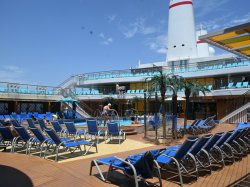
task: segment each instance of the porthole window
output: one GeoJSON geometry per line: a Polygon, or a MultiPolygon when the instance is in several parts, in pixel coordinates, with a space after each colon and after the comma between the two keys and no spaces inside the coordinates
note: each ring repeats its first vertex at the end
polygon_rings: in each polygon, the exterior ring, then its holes
{"type": "Polygon", "coordinates": [[[186,44],[182,44],[183,48],[185,45],[186,44]]]}
{"type": "Polygon", "coordinates": [[[175,48],[176,48],[176,45],[172,46],[175,48]]]}

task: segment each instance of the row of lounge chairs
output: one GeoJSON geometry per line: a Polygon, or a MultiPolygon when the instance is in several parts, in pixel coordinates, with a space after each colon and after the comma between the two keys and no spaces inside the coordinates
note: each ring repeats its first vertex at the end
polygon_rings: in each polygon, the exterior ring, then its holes
{"type": "Polygon", "coordinates": [[[43,130],[34,126],[35,127],[29,127],[28,129],[23,126],[19,126],[15,123],[14,128],[15,132],[17,133],[16,136],[12,134],[13,130],[8,126],[0,126],[1,141],[0,145],[6,147],[11,146],[11,152],[15,152],[16,148],[25,148],[26,154],[30,154],[31,148],[35,148],[35,149],[40,151],[40,157],[45,157],[47,152],[56,153],[55,159],[57,162],[59,150],[62,146],[66,152],[68,150],[73,153],[77,149],[79,149],[83,155],[87,154],[91,147],[95,147],[97,153],[97,145],[95,142],[91,142],[84,140],[80,139],[76,140],[75,138],[61,137],[52,129],[47,128],[43,130]],[[82,152],[81,146],[84,146],[85,152],[82,152]],[[86,150],[86,146],[90,147],[86,150]]]}
{"type": "Polygon", "coordinates": [[[215,120],[214,119],[215,116],[210,116],[212,117],[209,117],[204,120],[199,119],[194,121],[192,124],[187,124],[186,129],[182,126],[177,126],[177,131],[180,133],[182,133],[184,130],[189,134],[196,135],[206,133],[213,129],[216,125],[217,124],[215,120]]]}
{"type": "MultiPolygon", "coordinates": [[[[115,138],[119,140],[119,144],[126,139],[126,135],[119,126],[117,122],[114,122],[107,124],[107,130],[105,131],[101,129],[99,131],[98,126],[98,121],[96,120],[87,120],[87,125],[88,129],[87,130],[81,129],[77,129],[74,123],[69,121],[60,120],[58,121],[51,121],[51,124],[54,130],[61,136],[72,136],[76,140],[79,136],[80,140],[82,137],[82,135],[84,139],[91,138],[92,141],[93,137],[98,145],[100,137],[102,137],[106,144],[108,139],[111,140],[115,138]],[[63,128],[62,125],[66,127],[67,128],[63,128]]],[[[38,119],[38,122],[42,130],[47,129],[49,128],[47,126],[42,119],[38,119]]],[[[32,119],[27,119],[28,124],[30,128],[35,128],[35,125],[32,119]]]]}
{"type": "Polygon", "coordinates": [[[51,122],[53,129],[49,127],[45,123],[43,119],[38,119],[39,129],[32,119],[27,119],[28,126],[22,126],[15,120],[10,121],[16,133],[16,136],[12,134],[13,128],[8,126],[6,127],[0,125],[0,146],[6,147],[11,146],[11,152],[15,152],[15,149],[20,148],[25,148],[26,154],[30,154],[31,148],[35,148],[40,151],[40,157],[43,155],[45,157],[48,149],[51,149],[53,146],[54,153],[56,153],[55,161],[59,160],[58,159],[58,155],[60,147],[62,147],[66,150],[73,150],[70,148],[80,149],[83,155],[87,154],[91,147],[95,147],[97,153],[97,145],[99,142],[99,136],[103,136],[104,140],[110,139],[110,140],[116,136],[119,138],[119,143],[126,138],[125,134],[121,129],[120,131],[117,123],[112,123],[108,124],[109,129],[105,132],[102,130],[98,130],[96,121],[93,120],[89,122],[89,126],[88,131],[76,128],[73,122],[65,122],[64,124],[67,128],[63,128],[61,124],[57,121],[53,121],[51,122]],[[86,136],[90,136],[92,140],[92,136],[94,136],[96,141],[86,141],[86,136]],[[81,148],[82,144],[84,146],[85,152],[83,153],[81,148]],[[85,149],[87,145],[89,148],[85,149]]]}
{"type": "Polygon", "coordinates": [[[150,178],[155,177],[159,178],[159,185],[162,186],[161,178],[161,174],[166,171],[175,174],[175,176],[179,176],[180,185],[183,186],[183,176],[193,177],[198,179],[199,175],[199,172],[204,170],[212,173],[213,166],[218,166],[222,168],[225,166],[225,162],[235,162],[236,159],[240,159],[249,153],[250,149],[250,123],[241,126],[232,131],[217,133],[213,135],[209,134],[205,135],[200,138],[194,137],[187,138],[184,143],[164,149],[154,150],[150,150],[146,152],[134,155],[131,155],[124,159],[115,156],[96,159],[91,162],[90,169],[90,176],[92,173],[92,168],[96,167],[103,181],[107,180],[112,170],[121,170],[128,176],[132,177],[134,180],[135,186],[138,187],[141,180],[145,181],[150,178]],[[99,165],[105,165],[109,166],[108,172],[105,178],[99,165]]]}

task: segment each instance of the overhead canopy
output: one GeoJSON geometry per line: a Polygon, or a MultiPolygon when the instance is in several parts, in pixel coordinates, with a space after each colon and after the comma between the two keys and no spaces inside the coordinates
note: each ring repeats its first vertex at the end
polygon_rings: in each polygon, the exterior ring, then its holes
{"type": "Polygon", "coordinates": [[[224,29],[220,31],[200,36],[199,39],[206,42],[210,44],[226,50],[246,58],[250,60],[250,22],[244,24],[224,29]]]}

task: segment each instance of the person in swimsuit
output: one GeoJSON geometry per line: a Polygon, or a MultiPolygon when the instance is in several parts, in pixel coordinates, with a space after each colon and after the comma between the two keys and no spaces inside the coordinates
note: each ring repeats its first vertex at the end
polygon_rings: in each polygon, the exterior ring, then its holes
{"type": "Polygon", "coordinates": [[[111,104],[109,103],[103,107],[102,116],[104,120],[104,126],[105,126],[107,121],[110,120],[109,113],[109,112],[113,110],[109,107],[111,107],[111,104]]]}

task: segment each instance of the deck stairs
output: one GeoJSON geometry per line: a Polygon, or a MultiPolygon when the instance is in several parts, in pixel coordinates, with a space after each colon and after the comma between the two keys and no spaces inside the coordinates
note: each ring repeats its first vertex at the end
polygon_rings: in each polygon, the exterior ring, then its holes
{"type": "Polygon", "coordinates": [[[242,122],[246,122],[248,121],[248,117],[250,108],[250,102],[247,103],[236,110],[227,115],[220,120],[220,123],[233,123],[242,122]]]}
{"type": "MultiPolygon", "coordinates": [[[[76,103],[76,111],[80,116],[84,118],[88,118],[93,117],[90,114],[92,110],[92,109],[85,104],[83,103],[76,103]],[[88,112],[86,111],[87,109],[88,111],[88,112]]],[[[62,88],[62,93],[63,97],[70,97],[74,99],[78,100],[77,96],[73,93],[75,92],[72,92],[71,88],[64,88],[63,90],[62,88]]],[[[72,105],[71,104],[67,104],[68,107],[72,109],[72,105]]]]}

